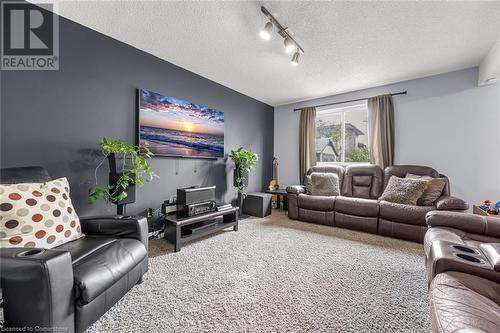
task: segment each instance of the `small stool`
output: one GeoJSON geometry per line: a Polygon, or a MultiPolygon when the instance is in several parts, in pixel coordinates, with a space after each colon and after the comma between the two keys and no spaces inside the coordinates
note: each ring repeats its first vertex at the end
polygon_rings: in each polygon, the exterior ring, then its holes
{"type": "Polygon", "coordinates": [[[270,215],[272,211],[272,195],[265,193],[248,193],[243,202],[243,213],[253,216],[260,217],[264,217],[270,215]]]}

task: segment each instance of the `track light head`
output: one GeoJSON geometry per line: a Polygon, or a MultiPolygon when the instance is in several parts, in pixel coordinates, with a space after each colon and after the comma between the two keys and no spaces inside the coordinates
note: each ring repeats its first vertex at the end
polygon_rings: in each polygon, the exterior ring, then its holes
{"type": "Polygon", "coordinates": [[[273,25],[271,22],[267,22],[265,26],[260,32],[259,34],[262,39],[266,40],[270,40],[272,31],[273,29],[273,25]]]}
{"type": "Polygon", "coordinates": [[[291,65],[293,66],[297,66],[299,62],[300,58],[300,51],[298,50],[296,50],[292,57],[291,61],[291,65]]]}
{"type": "Polygon", "coordinates": [[[287,37],[286,37],[284,41],[285,48],[285,52],[288,53],[292,53],[297,47],[295,43],[293,42],[291,38],[287,37]]]}

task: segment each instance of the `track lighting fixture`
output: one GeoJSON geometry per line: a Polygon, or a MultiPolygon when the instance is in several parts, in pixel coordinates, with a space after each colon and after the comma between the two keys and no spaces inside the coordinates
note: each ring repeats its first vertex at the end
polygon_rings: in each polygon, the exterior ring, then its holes
{"type": "Polygon", "coordinates": [[[297,49],[295,53],[293,55],[291,61],[291,65],[293,66],[297,66],[299,62],[300,58],[300,51],[297,49]]]}
{"type": "Polygon", "coordinates": [[[265,27],[260,31],[260,35],[262,39],[266,40],[270,40],[272,31],[273,29],[273,25],[271,22],[267,22],[265,25],[265,27]]]}
{"type": "Polygon", "coordinates": [[[284,40],[285,53],[290,53],[294,52],[291,61],[292,65],[297,66],[300,58],[303,53],[304,55],[304,50],[292,36],[288,30],[288,27],[283,27],[276,19],[266,8],[262,6],[261,9],[262,13],[267,17],[268,21],[265,26],[260,32],[260,37],[268,41],[271,37],[272,33],[274,27],[276,27],[278,33],[284,40]]]}

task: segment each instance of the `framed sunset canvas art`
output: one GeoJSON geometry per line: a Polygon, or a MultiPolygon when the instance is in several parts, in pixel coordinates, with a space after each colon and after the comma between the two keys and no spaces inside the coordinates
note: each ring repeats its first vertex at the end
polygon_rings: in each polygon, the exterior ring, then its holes
{"type": "Polygon", "coordinates": [[[205,106],[157,93],[144,89],[138,89],[138,132],[139,143],[147,142],[155,155],[166,156],[208,158],[218,158],[224,156],[224,113],[205,106]]]}

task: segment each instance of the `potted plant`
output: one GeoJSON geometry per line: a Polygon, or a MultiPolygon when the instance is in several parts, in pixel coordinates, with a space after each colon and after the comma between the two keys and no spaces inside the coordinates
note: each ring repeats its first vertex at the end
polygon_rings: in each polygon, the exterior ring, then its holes
{"type": "Polygon", "coordinates": [[[248,185],[248,176],[250,171],[256,164],[258,160],[258,155],[252,151],[246,150],[241,147],[231,151],[229,156],[233,161],[235,165],[234,174],[234,178],[233,185],[237,188],[238,194],[238,207],[242,210],[242,204],[243,200],[246,196],[245,189],[248,185]]]}
{"type": "Polygon", "coordinates": [[[145,183],[150,181],[157,176],[151,168],[147,160],[153,156],[146,142],[138,146],[127,143],[123,140],[119,139],[108,141],[105,137],[98,142],[104,157],[95,169],[96,186],[89,189],[88,202],[92,204],[101,199],[108,203],[112,203],[117,205],[117,213],[120,215],[125,214],[125,205],[135,201],[135,185],[143,187],[145,183]],[[109,184],[104,187],[97,187],[98,183],[97,172],[107,158],[108,159],[110,171],[109,178],[109,184]]]}

